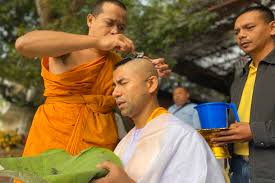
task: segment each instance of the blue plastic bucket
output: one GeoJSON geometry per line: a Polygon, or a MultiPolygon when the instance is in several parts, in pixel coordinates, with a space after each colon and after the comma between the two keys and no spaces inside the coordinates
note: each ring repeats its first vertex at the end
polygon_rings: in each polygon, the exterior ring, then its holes
{"type": "Polygon", "coordinates": [[[201,125],[202,129],[224,128],[228,127],[228,109],[232,109],[236,121],[239,121],[239,116],[238,118],[237,110],[235,104],[231,103],[231,104],[220,102],[212,102],[210,103],[206,103],[198,105],[195,107],[194,107],[198,112],[201,125]]]}

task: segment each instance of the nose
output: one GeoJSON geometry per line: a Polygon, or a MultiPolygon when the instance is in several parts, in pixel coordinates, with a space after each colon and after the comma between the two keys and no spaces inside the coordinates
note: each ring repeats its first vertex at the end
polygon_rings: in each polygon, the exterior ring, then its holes
{"type": "Polygon", "coordinates": [[[121,96],[121,93],[118,87],[116,87],[118,86],[114,87],[114,89],[112,93],[112,96],[115,98],[117,98],[121,96]]]}
{"type": "Polygon", "coordinates": [[[116,25],[112,27],[111,34],[113,35],[121,33],[120,32],[120,31],[117,25],[116,25]]]}
{"type": "Polygon", "coordinates": [[[241,40],[241,39],[246,37],[246,34],[244,30],[240,30],[237,36],[237,39],[241,40]]]}

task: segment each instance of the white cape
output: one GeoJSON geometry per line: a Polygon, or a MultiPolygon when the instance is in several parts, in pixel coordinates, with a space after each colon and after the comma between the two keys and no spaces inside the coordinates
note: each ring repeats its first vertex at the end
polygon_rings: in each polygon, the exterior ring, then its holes
{"type": "MultiPolygon", "coordinates": [[[[124,166],[126,172],[132,179],[139,183],[225,183],[221,168],[214,156],[211,150],[201,135],[197,131],[187,124],[172,115],[173,114],[163,114],[155,118],[146,125],[141,131],[139,140],[137,141],[136,148],[130,159],[124,166]]],[[[124,137],[115,150],[115,152],[119,157],[123,157],[128,143],[130,143],[133,138],[134,128],[124,137]]]]}

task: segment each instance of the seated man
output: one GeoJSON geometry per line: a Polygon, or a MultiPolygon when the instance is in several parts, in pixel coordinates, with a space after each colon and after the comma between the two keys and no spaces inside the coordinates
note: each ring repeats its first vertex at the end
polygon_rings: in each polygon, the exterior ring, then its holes
{"type": "Polygon", "coordinates": [[[125,170],[109,162],[105,162],[98,165],[98,168],[103,168],[110,171],[106,177],[93,181],[97,183],[132,183],[136,182],[149,183],[224,183],[224,178],[220,168],[208,145],[200,135],[193,128],[172,115],[163,108],[159,106],[157,98],[158,84],[158,75],[151,62],[144,58],[131,59],[125,60],[116,65],[113,75],[114,90],[112,94],[122,114],[131,118],[134,122],[135,126],[121,141],[116,148],[115,153],[121,158],[125,170]]]}
{"type": "Polygon", "coordinates": [[[188,123],[193,127],[196,129],[200,129],[201,128],[198,114],[196,110],[193,108],[197,105],[195,104],[190,102],[190,93],[187,88],[186,88],[182,86],[177,86],[173,91],[173,100],[175,104],[169,107],[168,111],[173,114],[181,120],[188,123]]]}

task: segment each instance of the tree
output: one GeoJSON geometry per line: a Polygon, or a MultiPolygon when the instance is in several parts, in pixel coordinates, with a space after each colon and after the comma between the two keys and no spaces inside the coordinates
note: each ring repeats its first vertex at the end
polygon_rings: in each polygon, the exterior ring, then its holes
{"type": "MultiPolygon", "coordinates": [[[[12,102],[15,102],[19,104],[23,104],[27,103],[25,95],[27,88],[34,87],[40,86],[41,80],[38,76],[40,72],[39,67],[39,63],[23,57],[19,56],[16,52],[14,47],[14,43],[17,37],[25,32],[35,29],[39,26],[38,20],[38,16],[36,12],[36,9],[32,1],[27,0],[14,0],[10,1],[1,2],[0,11],[0,46],[0,84],[1,94],[7,99],[12,102]],[[14,83],[20,84],[26,88],[18,93],[18,92],[14,90],[15,85],[11,83],[14,83]]],[[[37,99],[29,104],[34,105],[41,100],[37,99]]],[[[37,91],[42,91],[38,89],[37,91]]]]}

